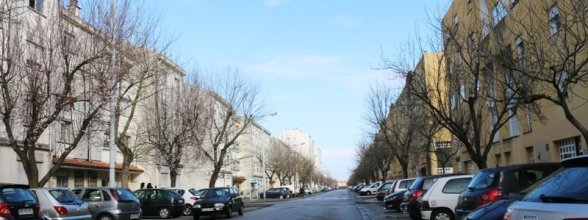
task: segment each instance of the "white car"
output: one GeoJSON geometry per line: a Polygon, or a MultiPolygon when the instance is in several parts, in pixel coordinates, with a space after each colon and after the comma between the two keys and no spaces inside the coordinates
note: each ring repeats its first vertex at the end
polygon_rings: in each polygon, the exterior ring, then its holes
{"type": "Polygon", "coordinates": [[[380,181],[376,182],[375,182],[368,186],[361,189],[359,193],[361,195],[368,195],[377,194],[377,192],[379,188],[382,184],[382,182],[380,181]]]}
{"type": "Polygon", "coordinates": [[[404,191],[408,189],[412,184],[415,180],[417,178],[409,178],[405,179],[400,179],[395,181],[394,186],[390,188],[389,194],[400,191],[404,191]]]}
{"type": "Polygon", "coordinates": [[[186,207],[184,211],[183,210],[183,215],[191,215],[192,213],[192,206],[196,200],[198,200],[200,196],[198,192],[199,191],[194,188],[190,188],[186,189],[182,188],[167,188],[181,195],[183,198],[185,202],[186,207]]]}
{"type": "Polygon", "coordinates": [[[546,179],[530,192],[520,201],[515,202],[509,206],[504,216],[504,220],[519,219],[539,220],[548,219],[585,219],[588,215],[588,155],[584,155],[561,161],[562,168],[546,179]]]}
{"type": "Polygon", "coordinates": [[[473,176],[474,175],[457,175],[453,176],[442,177],[436,180],[423,196],[421,203],[421,213],[422,219],[455,219],[455,212],[454,208],[456,207],[460,193],[461,192],[466,189],[473,176]]]}

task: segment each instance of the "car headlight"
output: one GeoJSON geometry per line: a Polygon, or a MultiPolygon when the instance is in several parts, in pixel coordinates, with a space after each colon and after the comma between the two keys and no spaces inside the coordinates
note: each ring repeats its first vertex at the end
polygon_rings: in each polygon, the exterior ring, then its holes
{"type": "Polygon", "coordinates": [[[199,204],[194,204],[194,206],[192,207],[199,209],[201,208],[201,205],[199,204]]]}
{"type": "Polygon", "coordinates": [[[225,204],[221,203],[215,203],[214,205],[215,209],[219,210],[223,208],[224,208],[225,204]]]}

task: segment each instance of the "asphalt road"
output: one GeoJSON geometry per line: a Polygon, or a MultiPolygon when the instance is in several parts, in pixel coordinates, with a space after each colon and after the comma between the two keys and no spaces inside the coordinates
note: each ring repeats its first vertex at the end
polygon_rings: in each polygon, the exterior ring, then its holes
{"type": "MultiPolygon", "coordinates": [[[[390,211],[384,210],[381,202],[376,201],[375,196],[357,196],[357,194],[344,189],[320,193],[302,198],[298,198],[282,200],[261,200],[246,202],[245,212],[243,216],[239,216],[234,212],[232,219],[247,220],[281,219],[294,220],[313,220],[317,219],[324,220],[354,219],[361,220],[386,219],[409,219],[403,214],[390,211]]],[[[178,220],[192,220],[192,216],[183,216],[178,220]]],[[[207,220],[215,218],[204,216],[199,219],[207,220]]],[[[215,219],[227,219],[219,216],[215,219]]]]}

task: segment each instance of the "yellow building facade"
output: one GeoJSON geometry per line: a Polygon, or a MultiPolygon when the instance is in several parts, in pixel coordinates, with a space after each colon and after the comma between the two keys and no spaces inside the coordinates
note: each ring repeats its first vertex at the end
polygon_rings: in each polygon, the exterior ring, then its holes
{"type": "MultiPolygon", "coordinates": [[[[562,107],[546,99],[538,99],[533,105],[521,102],[531,98],[516,102],[508,99],[507,95],[520,96],[531,94],[539,94],[556,99],[563,94],[565,105],[581,126],[588,126],[588,84],[584,80],[588,80],[583,74],[587,74],[588,38],[586,34],[588,7],[588,1],[576,0],[454,0],[442,20],[444,30],[455,29],[451,34],[443,36],[446,42],[457,38],[468,39],[461,42],[468,46],[453,50],[446,50],[455,53],[469,53],[484,52],[496,63],[485,71],[493,71],[500,80],[492,81],[487,78],[481,78],[479,83],[485,84],[489,82],[493,82],[492,88],[503,88],[506,95],[496,96],[493,101],[488,101],[486,105],[497,105],[490,102],[498,100],[513,106],[513,111],[508,113],[510,117],[500,129],[493,139],[492,147],[487,157],[487,167],[539,162],[558,162],[563,159],[587,153],[586,142],[581,133],[568,119],[562,107]],[[517,86],[518,91],[511,88],[510,83],[517,86]]],[[[472,173],[478,170],[466,151],[462,148],[461,161],[454,169],[462,166],[464,172],[472,173]]],[[[490,120],[484,123],[494,123],[490,120]]]]}

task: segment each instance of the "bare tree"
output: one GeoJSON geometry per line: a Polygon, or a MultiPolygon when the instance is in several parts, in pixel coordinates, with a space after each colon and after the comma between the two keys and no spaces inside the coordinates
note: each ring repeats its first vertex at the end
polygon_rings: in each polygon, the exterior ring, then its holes
{"type": "Polygon", "coordinates": [[[299,179],[299,183],[303,186],[307,185],[311,182],[311,178],[314,170],[314,162],[311,160],[299,154],[298,159],[299,159],[297,163],[296,164],[296,173],[299,179]]]}
{"type": "Polygon", "coordinates": [[[106,56],[105,48],[114,44],[100,37],[103,32],[99,32],[83,23],[76,25],[74,21],[78,19],[75,14],[59,4],[59,1],[49,2],[36,10],[42,10],[43,16],[39,16],[23,1],[1,1],[0,13],[3,27],[0,31],[0,89],[2,94],[0,104],[0,112],[6,135],[6,144],[14,150],[21,161],[31,187],[43,187],[59,168],[65,159],[83,140],[100,119],[103,108],[106,103],[105,94],[110,90],[105,82],[109,77],[109,65],[104,65],[106,56]],[[50,128],[62,126],[64,133],[59,137],[60,142],[50,154],[55,157],[54,164],[47,173],[40,175],[37,165],[37,150],[47,147],[38,141],[50,128]]]}
{"type": "Polygon", "coordinates": [[[209,137],[206,139],[211,142],[203,150],[204,155],[213,165],[212,174],[210,178],[209,187],[214,187],[225,162],[227,154],[231,148],[233,148],[237,139],[246,132],[247,127],[253,122],[265,116],[261,113],[262,105],[259,92],[259,88],[254,82],[250,81],[235,68],[228,68],[223,72],[210,74],[210,80],[209,85],[215,100],[212,104],[213,108],[213,116],[211,117],[209,137]]]}
{"type": "MultiPolygon", "coordinates": [[[[510,123],[514,124],[519,120],[515,113],[519,107],[519,95],[504,63],[504,55],[507,51],[509,43],[500,37],[482,41],[486,35],[498,36],[497,32],[485,33],[487,25],[481,23],[488,14],[473,13],[471,21],[465,24],[461,24],[451,15],[447,15],[442,19],[435,20],[433,27],[440,39],[430,39],[431,47],[440,53],[426,53],[420,39],[415,43],[408,43],[399,57],[393,60],[385,59],[385,65],[399,76],[405,77],[409,86],[408,92],[421,103],[431,116],[444,128],[451,132],[453,138],[459,140],[468,153],[472,161],[481,169],[487,167],[486,160],[501,128],[510,123]],[[414,60],[422,55],[422,59],[414,60]]],[[[516,135],[517,129],[512,127],[512,135],[516,135]]]]}
{"type": "Polygon", "coordinates": [[[176,84],[170,85],[166,83],[177,74],[176,70],[162,76],[158,83],[159,88],[154,96],[153,101],[150,105],[146,106],[146,116],[145,125],[148,130],[146,141],[157,150],[160,163],[169,168],[170,174],[171,186],[175,187],[177,174],[182,167],[182,162],[187,163],[198,159],[202,154],[201,150],[205,138],[212,113],[210,107],[211,103],[207,93],[201,86],[201,85],[194,76],[192,82],[185,84],[176,84]]]}
{"type": "MultiPolygon", "coordinates": [[[[588,143],[588,127],[580,118],[585,112],[584,104],[588,97],[586,91],[588,80],[588,31],[588,16],[586,12],[588,2],[581,0],[559,1],[555,4],[522,2],[517,7],[527,12],[525,16],[512,16],[507,22],[503,32],[499,37],[510,40],[514,43],[514,51],[503,56],[504,65],[515,73],[513,79],[516,83],[518,94],[521,98],[521,102],[525,104],[530,103],[540,104],[545,102],[559,107],[565,117],[581,134],[584,140],[588,143]]],[[[579,143],[576,147],[576,154],[580,151],[579,143]]],[[[528,108],[523,111],[533,111],[534,108],[528,108]]]]}

